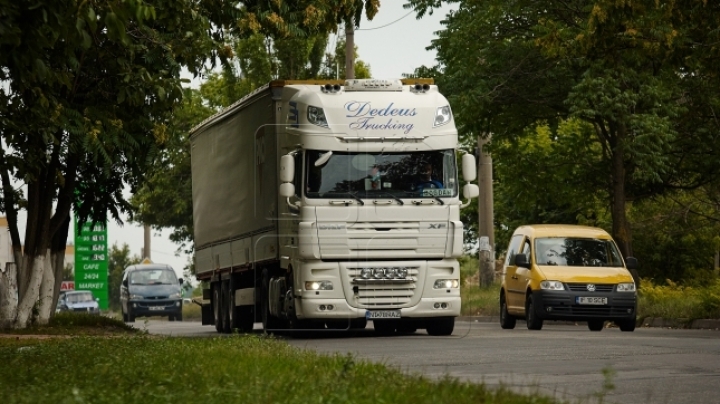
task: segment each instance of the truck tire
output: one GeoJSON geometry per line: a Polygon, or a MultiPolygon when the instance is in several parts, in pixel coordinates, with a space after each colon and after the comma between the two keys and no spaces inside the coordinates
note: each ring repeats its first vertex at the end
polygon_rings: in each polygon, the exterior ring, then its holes
{"type": "Polygon", "coordinates": [[[444,317],[442,318],[432,319],[427,321],[426,330],[429,335],[434,336],[446,336],[451,335],[454,329],[455,317],[444,317]]]}
{"type": "Polygon", "coordinates": [[[269,291],[270,275],[268,269],[263,269],[262,274],[261,297],[260,305],[261,315],[264,332],[268,333],[274,330],[276,331],[282,329],[282,322],[276,317],[271,315],[269,309],[269,291]]]}
{"type": "Polygon", "coordinates": [[[229,286],[228,289],[229,293],[228,300],[229,323],[231,332],[237,330],[242,333],[248,333],[253,330],[254,322],[254,314],[252,306],[236,306],[235,296],[236,282],[231,278],[228,282],[229,286]]]}
{"type": "Polygon", "coordinates": [[[543,319],[537,316],[536,309],[532,295],[529,294],[526,299],[525,312],[527,327],[530,330],[541,330],[543,326],[543,319]]]}
{"type": "Polygon", "coordinates": [[[376,335],[383,336],[387,336],[394,335],[396,331],[397,326],[397,322],[390,320],[376,320],[378,321],[373,321],[373,325],[376,335]]]}

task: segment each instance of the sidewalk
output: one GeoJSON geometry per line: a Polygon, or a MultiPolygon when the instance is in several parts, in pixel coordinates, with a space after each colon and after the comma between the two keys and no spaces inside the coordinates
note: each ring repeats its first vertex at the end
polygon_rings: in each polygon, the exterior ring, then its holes
{"type": "MultiPolygon", "coordinates": [[[[720,330],[720,319],[698,319],[690,321],[689,319],[673,319],[653,318],[649,317],[637,323],[638,327],[680,328],[685,329],[699,329],[720,330]]],[[[461,316],[456,319],[462,321],[488,323],[499,323],[499,317],[495,316],[461,316]]],[[[560,321],[546,320],[545,324],[584,325],[586,322],[560,321]]]]}

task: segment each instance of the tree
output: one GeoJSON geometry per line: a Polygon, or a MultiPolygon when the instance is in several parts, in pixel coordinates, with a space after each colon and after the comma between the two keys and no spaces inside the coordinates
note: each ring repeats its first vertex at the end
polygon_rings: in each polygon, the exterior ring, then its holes
{"type": "Polygon", "coordinates": [[[140,257],[136,255],[130,256],[130,250],[128,244],[123,244],[122,247],[118,247],[117,244],[113,244],[108,251],[108,297],[110,310],[116,311],[120,310],[120,288],[123,275],[125,269],[130,266],[141,262],[140,257]]]}
{"type": "MultiPolygon", "coordinates": [[[[720,5],[704,2],[680,1],[669,4],[652,1],[617,2],[613,0],[530,1],[469,0],[459,2],[459,9],[447,17],[446,28],[433,43],[444,73],[441,82],[453,106],[461,131],[472,137],[492,133],[493,150],[519,145],[519,139],[537,135],[537,127],[548,127],[554,142],[562,149],[571,143],[582,147],[588,153],[576,152],[564,172],[586,180],[573,185],[579,190],[597,196],[610,212],[612,232],[624,256],[633,255],[631,226],[628,220],[628,204],[678,189],[693,189],[716,180],[720,172],[708,163],[718,158],[712,135],[718,131],[719,121],[711,119],[713,108],[720,100],[713,89],[718,87],[717,56],[715,21],[720,17],[720,5]],[[558,127],[570,122],[578,128],[571,134],[559,134],[558,127]]],[[[572,184],[557,181],[550,166],[537,165],[527,176],[568,189],[572,184]]],[[[440,3],[436,0],[410,0],[420,16],[440,3]]]]}

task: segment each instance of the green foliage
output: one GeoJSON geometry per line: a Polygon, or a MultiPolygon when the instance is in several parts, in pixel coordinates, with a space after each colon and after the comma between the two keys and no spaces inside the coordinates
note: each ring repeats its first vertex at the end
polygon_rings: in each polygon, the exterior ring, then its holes
{"type": "Polygon", "coordinates": [[[690,320],[712,318],[720,318],[720,280],[716,277],[704,285],[696,287],[686,286],[668,280],[663,284],[654,284],[648,280],[643,280],[639,295],[638,311],[640,318],[651,317],[657,317],[673,319],[686,319],[690,320]]]}
{"type": "Polygon", "coordinates": [[[23,329],[4,330],[3,332],[15,334],[30,335],[98,335],[137,334],[138,330],[124,323],[123,321],[101,315],[96,315],[84,313],[66,312],[60,312],[51,317],[48,324],[42,326],[36,325],[23,329]]]}
{"type": "Polygon", "coordinates": [[[323,355],[289,346],[286,342],[257,336],[233,336],[226,338],[164,338],[137,336],[139,337],[58,339],[29,344],[20,350],[17,343],[0,341],[0,389],[5,403],[53,403],[67,400],[100,403],[152,402],[184,402],[190,397],[201,397],[205,403],[233,402],[336,403],[496,403],[509,404],[532,403],[555,403],[554,399],[537,394],[524,396],[503,387],[488,387],[447,377],[436,381],[345,355],[323,355]]]}

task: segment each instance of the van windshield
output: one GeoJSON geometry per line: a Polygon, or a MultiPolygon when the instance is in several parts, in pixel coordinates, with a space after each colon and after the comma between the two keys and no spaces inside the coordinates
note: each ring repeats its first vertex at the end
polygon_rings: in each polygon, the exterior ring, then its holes
{"type": "Polygon", "coordinates": [[[535,240],[535,260],[538,265],[575,266],[622,267],[623,265],[620,255],[616,246],[613,241],[609,240],[582,238],[572,238],[555,237],[551,238],[539,238],[535,240]]]}
{"type": "Polygon", "coordinates": [[[167,269],[146,269],[142,270],[138,270],[134,271],[129,274],[129,283],[135,285],[147,285],[170,284],[177,284],[178,281],[173,270],[167,269]]]}
{"type": "Polygon", "coordinates": [[[94,301],[93,297],[90,291],[85,293],[68,293],[66,298],[67,302],[72,303],[76,303],[89,302],[94,301]]]}

